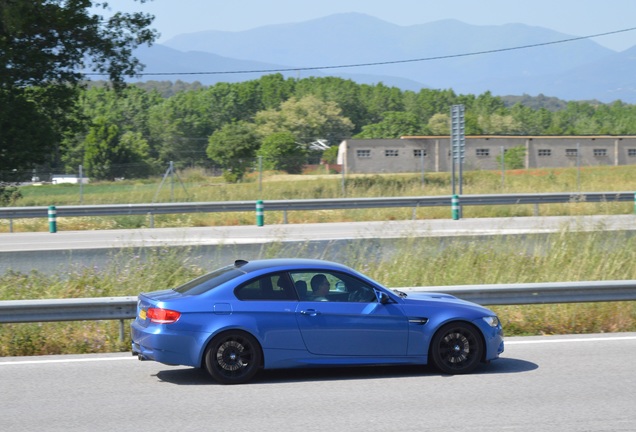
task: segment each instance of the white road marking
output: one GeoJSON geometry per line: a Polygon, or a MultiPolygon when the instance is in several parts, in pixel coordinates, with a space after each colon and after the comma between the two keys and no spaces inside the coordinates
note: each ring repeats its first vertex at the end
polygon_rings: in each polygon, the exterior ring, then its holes
{"type": "Polygon", "coordinates": [[[525,340],[504,341],[506,346],[511,345],[534,344],[559,343],[566,343],[589,342],[596,342],[615,341],[636,340],[636,336],[625,336],[623,337],[602,337],[584,338],[562,339],[547,339],[543,340],[539,339],[525,340]]]}
{"type": "MultiPolygon", "coordinates": [[[[619,341],[636,340],[636,336],[611,336],[607,337],[573,338],[572,339],[554,338],[523,340],[505,340],[505,346],[514,345],[537,344],[559,343],[604,342],[619,341]]],[[[50,364],[78,363],[91,362],[113,361],[130,360],[138,360],[136,356],[111,357],[98,357],[82,358],[60,359],[42,359],[7,361],[0,361],[0,366],[19,365],[50,364]]]]}
{"type": "Polygon", "coordinates": [[[60,363],[69,363],[92,362],[109,361],[132,360],[138,360],[137,356],[132,356],[120,357],[98,357],[84,358],[62,359],[18,360],[20,361],[0,361],[0,366],[15,365],[47,364],[60,363]]]}

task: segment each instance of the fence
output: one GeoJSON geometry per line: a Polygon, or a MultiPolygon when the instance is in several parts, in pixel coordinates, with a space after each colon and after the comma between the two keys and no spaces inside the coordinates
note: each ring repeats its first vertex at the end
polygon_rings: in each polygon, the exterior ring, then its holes
{"type": "MultiPolygon", "coordinates": [[[[232,212],[255,212],[256,201],[226,201],[220,202],[170,203],[62,206],[56,207],[56,217],[147,215],[151,216],[151,227],[153,227],[152,215],[161,214],[232,212]]],[[[443,196],[367,198],[313,199],[291,200],[264,200],[264,211],[282,211],[286,222],[286,211],[311,210],[359,209],[368,208],[392,208],[399,207],[416,209],[420,207],[451,206],[452,194],[443,196]]],[[[636,202],[635,192],[591,192],[589,193],[549,193],[527,194],[477,195],[463,195],[459,197],[459,206],[494,205],[550,204],[561,203],[584,202],[596,203],[601,202],[636,202]]],[[[13,219],[47,217],[49,207],[35,206],[33,207],[0,207],[0,219],[9,219],[11,232],[13,219]]]]}

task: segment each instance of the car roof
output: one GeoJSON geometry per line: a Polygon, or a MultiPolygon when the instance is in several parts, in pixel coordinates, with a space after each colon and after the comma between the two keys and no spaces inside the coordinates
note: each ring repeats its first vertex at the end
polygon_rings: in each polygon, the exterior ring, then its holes
{"type": "Polygon", "coordinates": [[[234,263],[235,267],[239,268],[243,271],[250,272],[266,269],[281,269],[279,270],[290,269],[308,268],[319,269],[329,269],[351,271],[349,267],[341,264],[324,260],[314,259],[290,258],[278,258],[274,259],[263,259],[250,261],[238,259],[234,263]]]}

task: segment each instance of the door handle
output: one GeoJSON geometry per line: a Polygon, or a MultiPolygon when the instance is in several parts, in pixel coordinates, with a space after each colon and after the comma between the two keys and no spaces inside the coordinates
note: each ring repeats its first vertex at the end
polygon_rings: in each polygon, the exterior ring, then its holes
{"type": "Polygon", "coordinates": [[[308,310],[303,310],[299,312],[303,315],[312,316],[312,317],[315,316],[320,315],[320,312],[314,309],[306,309],[308,310]]]}

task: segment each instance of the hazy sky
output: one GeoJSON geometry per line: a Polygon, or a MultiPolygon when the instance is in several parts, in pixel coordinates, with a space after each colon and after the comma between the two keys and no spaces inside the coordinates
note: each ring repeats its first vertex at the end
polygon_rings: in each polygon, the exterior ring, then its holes
{"type": "MultiPolygon", "coordinates": [[[[157,0],[141,5],[131,0],[106,0],[114,10],[142,10],[156,15],[154,26],[161,34],[160,43],[178,34],[209,30],[239,31],[267,25],[300,22],[337,13],[352,12],[364,13],[398,25],[406,26],[446,19],[456,19],[473,25],[495,25],[518,23],[544,27],[574,36],[584,36],[621,30],[636,27],[636,0],[433,0],[213,0],[157,0]]],[[[617,51],[621,51],[636,45],[636,30],[614,35],[595,38],[596,42],[617,51]]]]}

